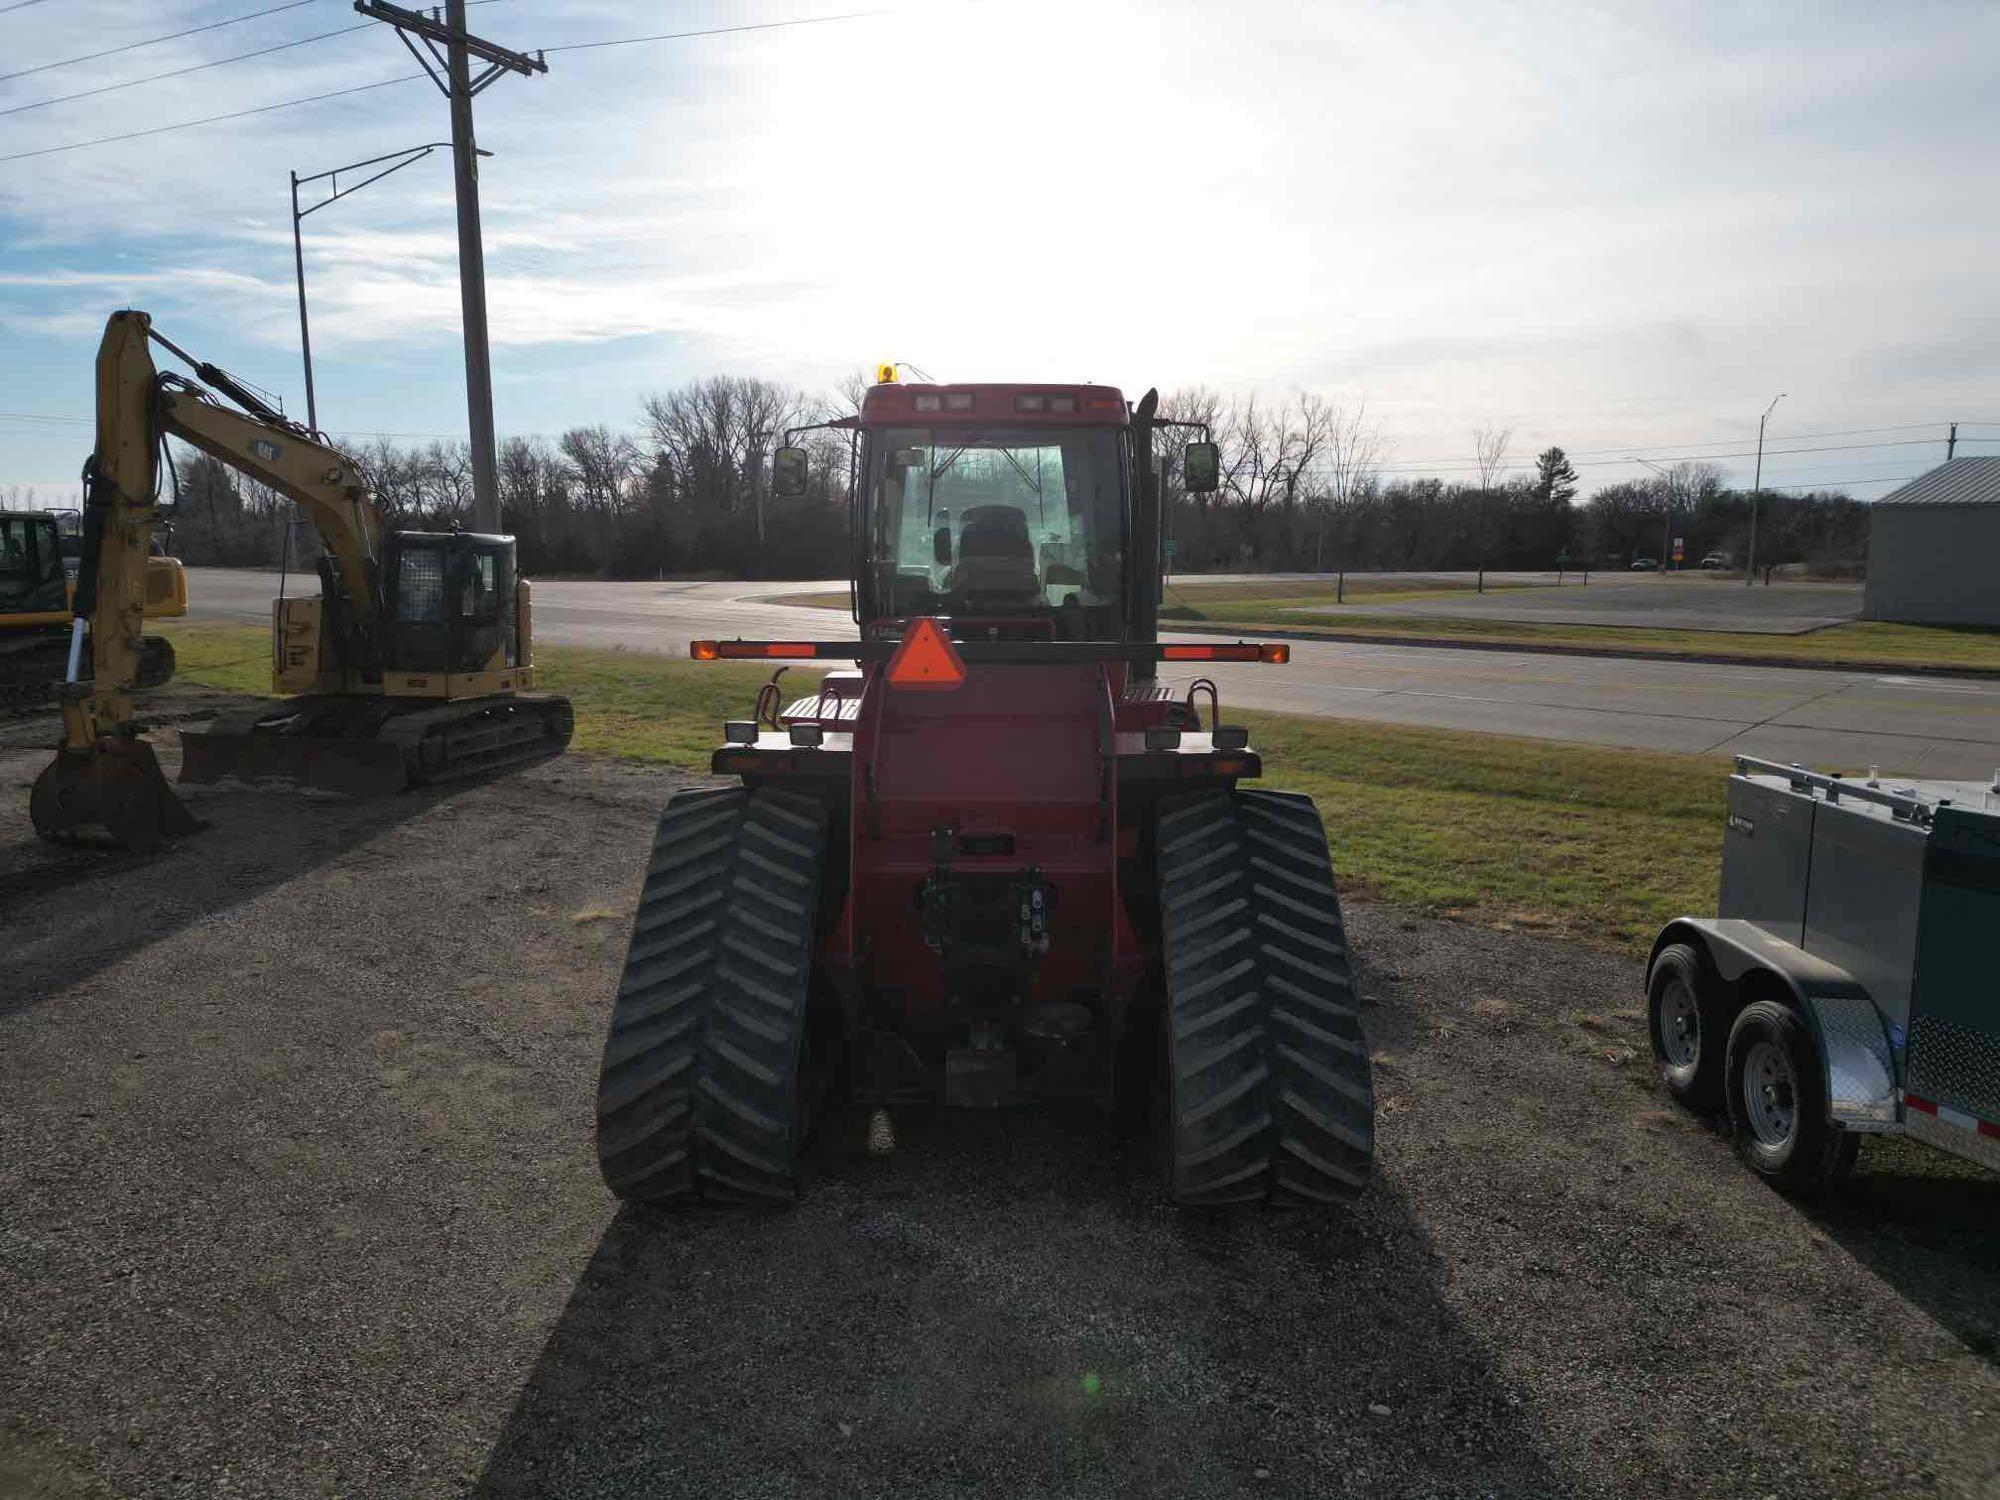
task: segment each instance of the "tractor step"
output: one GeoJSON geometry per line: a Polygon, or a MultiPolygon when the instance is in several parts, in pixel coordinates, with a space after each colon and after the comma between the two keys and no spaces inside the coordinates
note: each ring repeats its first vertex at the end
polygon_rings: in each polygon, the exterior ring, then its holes
{"type": "Polygon", "coordinates": [[[1161,922],[1167,990],[1168,1117],[1165,1134],[1170,1193],[1184,1206],[1323,1205],[1348,1201],[1364,1188],[1372,1159],[1373,1104],[1369,1059],[1354,996],[1344,929],[1322,822],[1310,798],[1296,793],[1238,790],[1201,795],[1162,807],[1157,838],[1161,922]]]}
{"type": "Polygon", "coordinates": [[[786,793],[732,789],[683,792],[669,801],[658,826],[604,1049],[597,1096],[597,1146],[603,1180],[622,1199],[654,1203],[713,1201],[778,1207],[792,1201],[806,1118],[802,1071],[826,818],[819,802],[786,793]]]}

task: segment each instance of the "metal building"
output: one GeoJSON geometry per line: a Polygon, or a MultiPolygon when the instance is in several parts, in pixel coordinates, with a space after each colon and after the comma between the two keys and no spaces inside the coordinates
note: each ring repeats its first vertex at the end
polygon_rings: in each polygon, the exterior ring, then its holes
{"type": "Polygon", "coordinates": [[[1871,507],[1869,553],[1863,612],[1866,619],[1932,624],[2000,625],[2000,455],[1954,458],[1879,499],[1871,507]]]}

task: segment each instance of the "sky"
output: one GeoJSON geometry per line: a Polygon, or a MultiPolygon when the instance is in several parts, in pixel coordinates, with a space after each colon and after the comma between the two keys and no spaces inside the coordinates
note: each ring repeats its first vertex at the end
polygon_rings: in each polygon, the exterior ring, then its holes
{"type": "MultiPolygon", "coordinates": [[[[1361,401],[1384,433],[1386,472],[1468,478],[1477,426],[1511,427],[1514,462],[1560,442],[1591,486],[1645,474],[1626,457],[1712,457],[1747,483],[1760,413],[1779,391],[1764,468],[1766,484],[1838,484],[1867,499],[1944,458],[1945,423],[1962,422],[1960,453],[2000,453],[2000,280],[1990,273],[1999,215],[1991,60],[2000,46],[2000,9],[1985,3],[1664,4],[1043,0],[887,0],[883,10],[826,21],[870,0],[721,0],[690,4],[493,0],[470,9],[472,29],[510,47],[550,49],[546,76],[500,78],[476,103],[498,431],[552,436],[583,422],[637,430],[643,396],[716,372],[820,388],[888,359],[952,380],[1080,380],[1361,401]],[[756,31],[561,52],[578,43],[802,20],[756,31]]],[[[92,351],[108,311],[140,306],[179,344],[304,408],[287,179],[449,136],[446,102],[425,79],[79,150],[47,150],[400,78],[417,70],[389,28],[325,0],[219,26],[283,0],[0,0],[0,74],[208,25],[196,34],[0,81],[0,496],[70,504],[90,437],[92,351]],[[267,48],[282,49],[153,82],[122,84],[267,48]]],[[[450,161],[442,151],[303,220],[320,423],[348,439],[462,437],[466,424],[450,161]]]]}

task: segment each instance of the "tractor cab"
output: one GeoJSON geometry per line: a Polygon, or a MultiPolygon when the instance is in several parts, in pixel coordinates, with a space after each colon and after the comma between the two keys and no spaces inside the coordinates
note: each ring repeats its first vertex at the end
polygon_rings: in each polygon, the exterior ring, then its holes
{"type": "Polygon", "coordinates": [[[1073,640],[1114,640],[1123,637],[1125,565],[1129,544],[1130,455],[1124,402],[1116,391],[1097,387],[922,387],[885,384],[870,389],[862,407],[856,523],[858,612],[863,622],[926,616],[1038,623],[1032,632],[1073,640]]]}
{"type": "MultiPolygon", "coordinates": [[[[1135,601],[1157,602],[1158,514],[1135,501],[1134,412],[1115,388],[1089,385],[1016,384],[912,385],[886,378],[865,392],[859,415],[828,424],[855,433],[854,561],[855,617],[866,631],[925,616],[976,623],[981,635],[1103,642],[1143,639],[1151,634],[1150,614],[1135,601]]],[[[803,494],[810,458],[804,449],[787,445],[774,457],[773,490],[780,500],[803,494]]],[[[1190,443],[1183,467],[1196,491],[1214,467],[1212,443],[1190,443]]]]}

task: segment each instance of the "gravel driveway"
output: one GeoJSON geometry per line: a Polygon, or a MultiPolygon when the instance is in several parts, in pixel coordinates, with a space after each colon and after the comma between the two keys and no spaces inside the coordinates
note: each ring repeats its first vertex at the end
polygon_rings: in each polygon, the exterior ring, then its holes
{"type": "Polygon", "coordinates": [[[1753,1181],[1714,1131],[1670,1108],[1644,1067],[1636,962],[1522,934],[1491,933],[1371,904],[1351,909],[1382,1111],[1378,1183],[1353,1213],[1324,1219],[1185,1215],[1163,1202],[1144,1141],[1102,1118],[903,1113],[894,1157],[867,1158],[858,1118],[836,1114],[811,1151],[805,1201],[780,1216],[656,1215],[618,1208],[598,1184],[590,1138],[596,1051],[653,817],[677,778],[573,758],[492,784],[368,805],[209,786],[189,798],[208,830],[145,860],[38,845],[25,820],[26,785],[47,755],[0,739],[0,1495],[1449,1495],[1754,1496],[2000,1494],[2000,1182],[1908,1148],[1870,1146],[1844,1199],[1808,1213],[1753,1181]]]}

